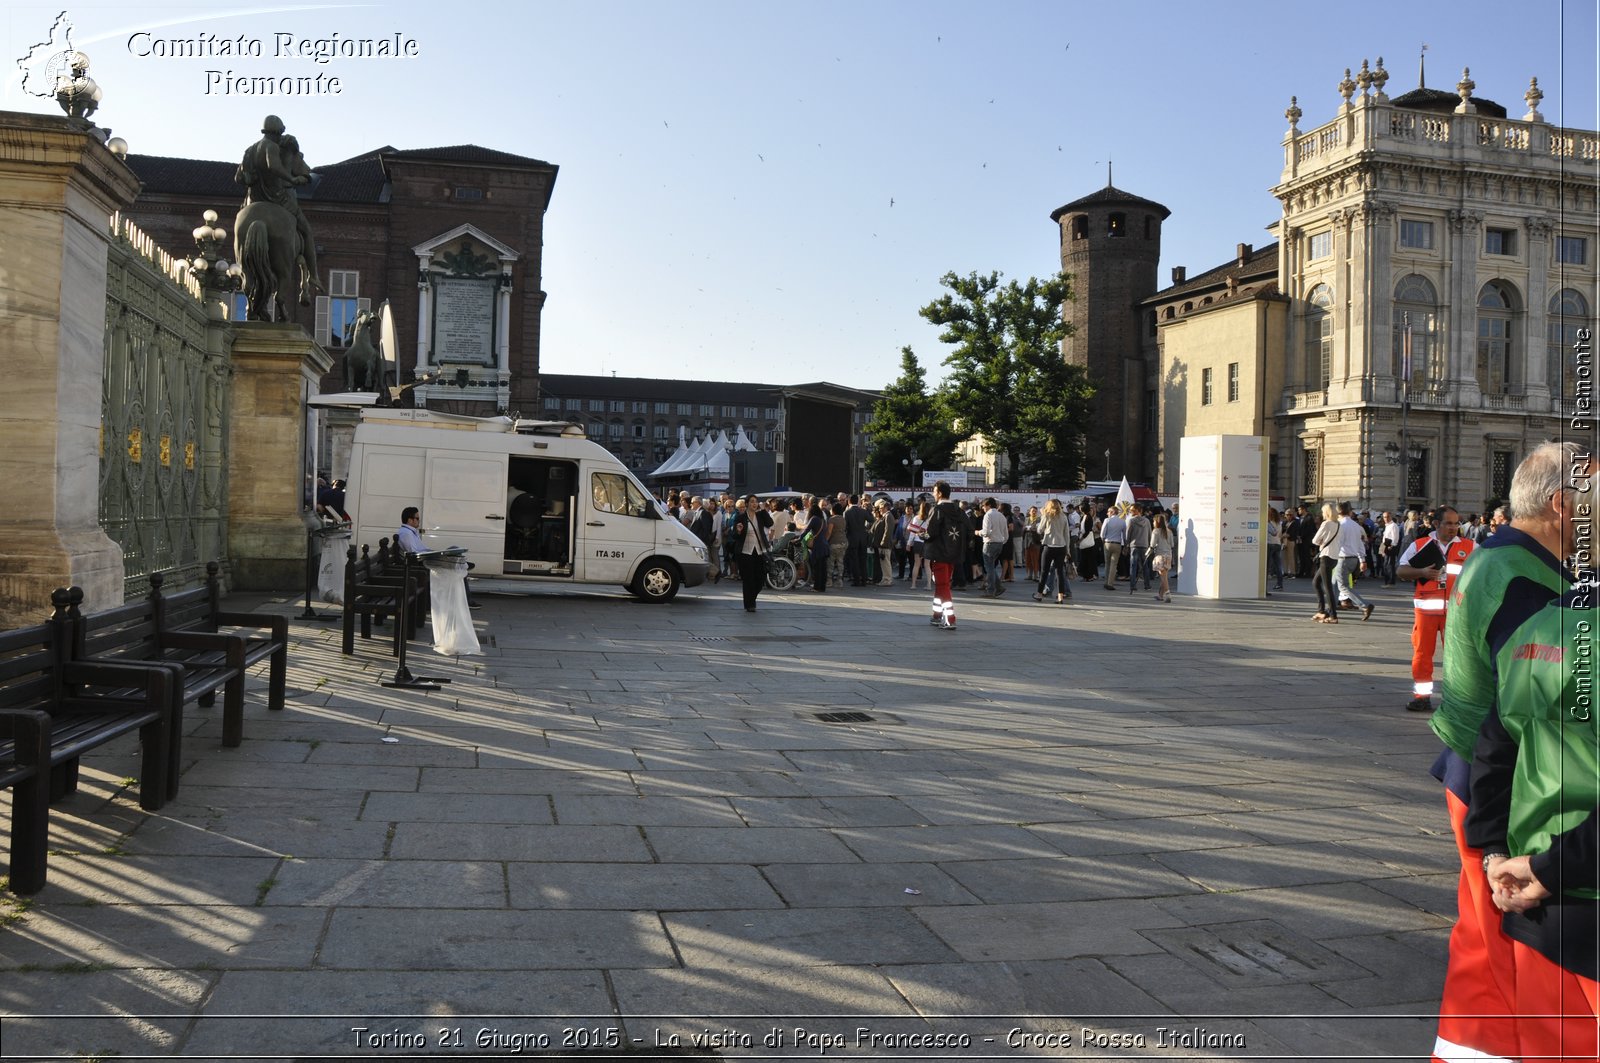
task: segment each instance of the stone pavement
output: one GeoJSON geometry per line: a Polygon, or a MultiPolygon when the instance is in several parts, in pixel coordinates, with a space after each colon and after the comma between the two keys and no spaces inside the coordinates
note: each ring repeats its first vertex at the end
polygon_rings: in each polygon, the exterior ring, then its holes
{"type": "MultiPolygon", "coordinates": [[[[1418,715],[1407,714],[1409,603],[1399,591],[1379,591],[1371,623],[1312,624],[1308,584],[1259,602],[1156,601],[1079,582],[1073,605],[1034,604],[1021,581],[996,601],[962,595],[954,634],[927,625],[927,595],[904,588],[764,594],[751,616],[728,581],[659,608],[604,589],[487,596],[475,616],[486,655],[450,660],[414,643],[411,670],[454,679],[437,694],[383,688],[395,665],[379,640],[340,656],[336,624],[292,623],[288,709],[269,715],[255,676],[241,749],[222,750],[217,712],[191,712],[181,795],[159,815],[137,808],[131,744],[85,761],[82,790],[53,812],[50,884],[32,901],[0,900],[0,1047],[6,1055],[225,1058],[508,1056],[542,1047],[645,1049],[708,1038],[723,1057],[1425,1058],[1431,1045],[1454,897],[1454,856],[1439,786],[1426,773],[1439,745],[1418,715]],[[824,722],[819,713],[865,713],[857,722],[824,722]]],[[[240,595],[235,603],[294,616],[298,603],[240,595]]]]}

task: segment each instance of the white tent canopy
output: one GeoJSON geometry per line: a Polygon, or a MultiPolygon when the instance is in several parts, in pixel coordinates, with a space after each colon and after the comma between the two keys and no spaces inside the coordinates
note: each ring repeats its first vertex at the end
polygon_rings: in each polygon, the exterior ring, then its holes
{"type": "Polygon", "coordinates": [[[689,457],[689,448],[687,442],[687,429],[680,425],[678,446],[674,453],[668,457],[666,461],[653,472],[651,476],[658,476],[669,475],[680,470],[689,457]]]}

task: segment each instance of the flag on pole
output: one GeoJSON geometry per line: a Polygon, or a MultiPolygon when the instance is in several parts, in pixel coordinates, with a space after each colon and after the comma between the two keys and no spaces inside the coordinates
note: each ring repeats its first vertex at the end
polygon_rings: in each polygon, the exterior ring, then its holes
{"type": "Polygon", "coordinates": [[[1115,501],[1116,505],[1120,508],[1127,507],[1131,507],[1135,502],[1134,494],[1125,474],[1121,482],[1115,501]]]}

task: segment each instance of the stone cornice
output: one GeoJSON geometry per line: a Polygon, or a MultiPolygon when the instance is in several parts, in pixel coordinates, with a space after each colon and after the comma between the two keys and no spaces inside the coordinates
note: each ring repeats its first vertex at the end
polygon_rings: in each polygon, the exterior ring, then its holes
{"type": "Polygon", "coordinates": [[[14,170],[32,168],[44,175],[63,177],[75,172],[85,179],[78,184],[108,215],[126,208],[138,195],[140,183],[131,170],[94,137],[74,125],[64,116],[50,116],[0,110],[0,160],[14,170]]]}

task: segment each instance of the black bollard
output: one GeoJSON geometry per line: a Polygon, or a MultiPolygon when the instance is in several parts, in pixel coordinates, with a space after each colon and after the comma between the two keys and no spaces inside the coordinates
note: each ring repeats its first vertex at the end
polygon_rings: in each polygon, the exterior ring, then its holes
{"type": "Polygon", "coordinates": [[[440,690],[441,685],[452,681],[447,677],[413,676],[406,664],[406,651],[411,631],[410,619],[412,576],[412,564],[417,556],[409,551],[403,554],[403,575],[398,614],[395,618],[395,636],[397,644],[398,666],[392,680],[380,681],[383,687],[416,690],[440,690]]]}
{"type": "Polygon", "coordinates": [[[305,610],[294,619],[303,621],[332,622],[335,618],[330,615],[317,614],[312,607],[317,575],[320,569],[320,558],[319,537],[316,530],[308,528],[307,539],[308,543],[307,552],[305,596],[305,610]]]}

